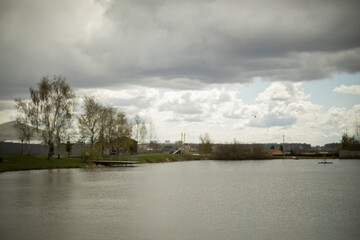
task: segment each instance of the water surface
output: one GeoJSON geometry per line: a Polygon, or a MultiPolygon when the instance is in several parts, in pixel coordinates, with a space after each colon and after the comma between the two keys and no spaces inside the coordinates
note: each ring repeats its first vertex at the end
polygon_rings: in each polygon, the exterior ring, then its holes
{"type": "Polygon", "coordinates": [[[200,161],[154,164],[147,164],[132,168],[77,169],[45,170],[0,173],[0,239],[169,239],[358,239],[360,232],[360,161],[352,160],[333,160],[334,164],[325,165],[317,164],[318,160],[270,160],[266,161],[200,161]]]}

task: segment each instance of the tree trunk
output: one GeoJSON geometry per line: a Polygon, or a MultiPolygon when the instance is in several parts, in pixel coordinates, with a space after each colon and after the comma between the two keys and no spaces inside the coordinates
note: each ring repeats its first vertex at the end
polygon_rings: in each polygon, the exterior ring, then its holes
{"type": "Polygon", "coordinates": [[[54,147],[53,143],[49,140],[48,143],[48,158],[46,159],[50,160],[51,156],[53,155],[54,147]]]}
{"type": "Polygon", "coordinates": [[[28,141],[28,153],[29,157],[31,154],[31,150],[30,141],[28,141]]]}

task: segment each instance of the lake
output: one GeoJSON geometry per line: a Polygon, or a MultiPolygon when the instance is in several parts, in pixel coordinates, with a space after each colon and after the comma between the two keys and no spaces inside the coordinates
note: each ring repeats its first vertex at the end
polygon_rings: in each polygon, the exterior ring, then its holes
{"type": "Polygon", "coordinates": [[[119,168],[41,170],[0,173],[0,239],[87,239],[140,239],[173,240],[204,239],[359,239],[360,233],[360,160],[332,160],[333,164],[318,164],[318,160],[268,160],[264,161],[199,161],[153,164],[144,164],[137,167],[119,168]]]}

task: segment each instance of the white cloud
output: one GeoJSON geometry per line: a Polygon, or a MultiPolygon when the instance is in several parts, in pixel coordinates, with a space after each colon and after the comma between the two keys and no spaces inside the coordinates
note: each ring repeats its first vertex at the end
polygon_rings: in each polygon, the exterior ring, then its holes
{"type": "MultiPolygon", "coordinates": [[[[234,138],[242,142],[282,142],[282,134],[286,134],[286,141],[297,142],[304,142],[322,144],[329,142],[339,141],[343,132],[347,129],[352,129],[356,120],[360,119],[360,104],[351,108],[339,107],[332,107],[328,109],[323,106],[312,103],[301,83],[283,82],[275,82],[259,93],[253,104],[246,103],[241,97],[242,86],[237,84],[221,85],[201,90],[184,90],[162,89],[143,87],[130,87],[126,89],[119,88],[103,89],[77,89],[76,93],[80,100],[85,94],[94,96],[106,105],[111,105],[126,113],[130,120],[137,114],[147,120],[152,119],[158,139],[162,141],[168,139],[173,141],[178,140],[181,132],[186,132],[188,142],[198,142],[199,135],[209,132],[212,139],[216,142],[231,142],[234,138]]],[[[14,120],[16,115],[15,110],[7,109],[0,112],[0,121],[14,120]]],[[[12,102],[0,102],[6,108],[12,102]]]]}
{"type": "Polygon", "coordinates": [[[275,82],[262,93],[260,94],[256,100],[256,102],[260,103],[264,102],[266,103],[271,101],[286,102],[291,102],[308,98],[309,96],[310,95],[305,95],[304,91],[301,87],[303,83],[281,82],[275,82]]]}
{"type": "Polygon", "coordinates": [[[348,94],[352,94],[359,95],[360,93],[360,85],[353,85],[349,86],[341,85],[340,87],[336,87],[333,91],[335,92],[348,94]]]}

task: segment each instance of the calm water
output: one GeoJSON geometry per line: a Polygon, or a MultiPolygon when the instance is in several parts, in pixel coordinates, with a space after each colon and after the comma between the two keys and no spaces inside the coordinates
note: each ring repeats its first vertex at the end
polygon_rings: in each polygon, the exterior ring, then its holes
{"type": "Polygon", "coordinates": [[[348,160],[333,160],[334,164],[324,165],[317,164],[317,160],[272,160],[270,161],[201,161],[155,164],[148,164],[133,168],[75,169],[12,172],[0,174],[0,239],[127,239],[182,239],[346,239],[359,239],[360,233],[360,161],[348,160]]]}

